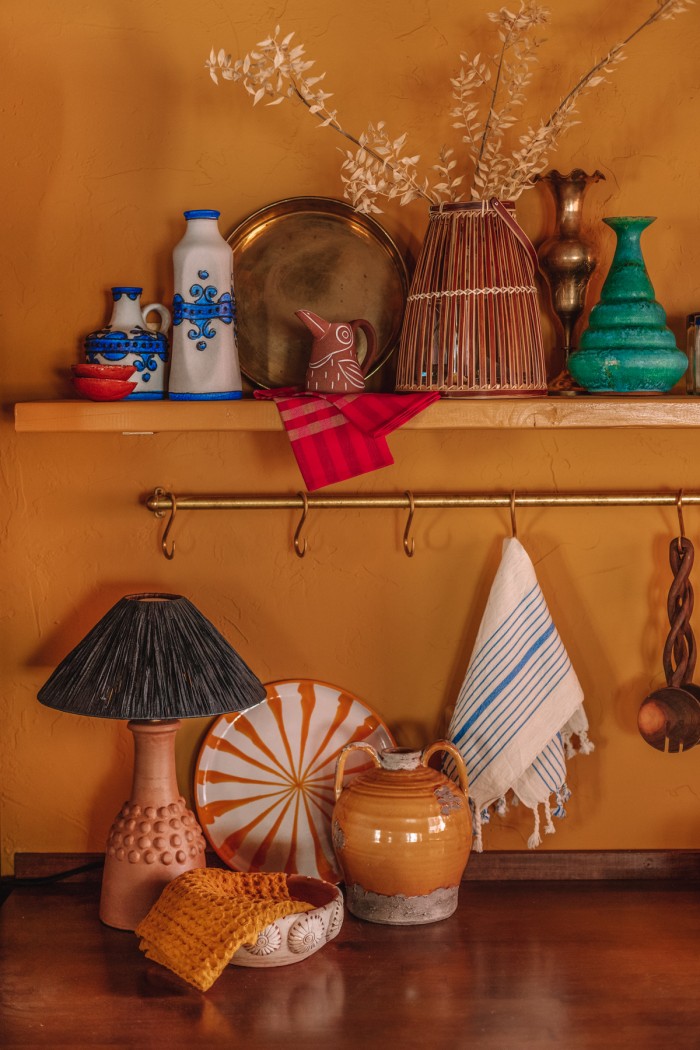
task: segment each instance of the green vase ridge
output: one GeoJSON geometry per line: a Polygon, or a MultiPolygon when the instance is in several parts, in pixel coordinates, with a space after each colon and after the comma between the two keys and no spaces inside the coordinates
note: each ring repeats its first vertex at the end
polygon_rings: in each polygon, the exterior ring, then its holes
{"type": "Polygon", "coordinates": [[[617,241],[613,259],[601,292],[600,301],[591,311],[587,327],[581,336],[578,350],[568,359],[571,376],[582,386],[593,393],[660,393],[670,390],[687,369],[687,356],[677,348],[674,335],[667,326],[665,310],[656,300],[654,289],[646,268],[640,242],[642,232],[655,221],[655,217],[645,216],[604,217],[604,222],[616,233],[617,241]]]}

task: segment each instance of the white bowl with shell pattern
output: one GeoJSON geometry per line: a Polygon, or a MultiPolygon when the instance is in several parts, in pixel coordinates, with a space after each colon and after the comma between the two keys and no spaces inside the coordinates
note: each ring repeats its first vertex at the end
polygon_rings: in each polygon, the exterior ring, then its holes
{"type": "Polygon", "coordinates": [[[344,915],[343,895],[338,886],[320,879],[297,875],[289,875],[287,881],[290,896],[294,899],[315,905],[312,910],[289,915],[275,920],[262,930],[254,943],[241,946],[233,956],[230,964],[248,967],[272,967],[292,964],[306,959],[336,937],[342,926],[344,915]]]}

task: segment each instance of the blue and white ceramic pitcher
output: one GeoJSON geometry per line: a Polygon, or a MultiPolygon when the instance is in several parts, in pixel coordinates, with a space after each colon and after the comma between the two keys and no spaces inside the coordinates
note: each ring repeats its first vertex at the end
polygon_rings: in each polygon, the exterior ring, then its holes
{"type": "Polygon", "coordinates": [[[171,321],[170,311],[163,304],[154,303],[141,307],[140,300],[143,288],[132,286],[116,286],[111,289],[114,306],[109,323],[103,328],[88,335],[84,343],[87,361],[92,364],[131,364],[137,370],[131,378],[138,383],[133,392],[128,395],[128,399],[160,399],[164,397],[165,381],[165,371],[168,359],[168,344],[167,335],[171,321]],[[155,312],[159,315],[160,322],[158,330],[151,330],[147,323],[148,315],[155,312]]]}

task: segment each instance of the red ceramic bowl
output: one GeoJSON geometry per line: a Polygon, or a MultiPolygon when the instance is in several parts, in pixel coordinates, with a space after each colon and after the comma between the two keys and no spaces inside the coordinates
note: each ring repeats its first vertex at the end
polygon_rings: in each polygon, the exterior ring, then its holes
{"type": "Polygon", "coordinates": [[[123,399],[136,388],[138,383],[107,379],[100,379],[81,377],[75,377],[72,381],[75,388],[83,397],[96,401],[113,401],[123,399]]]}
{"type": "Polygon", "coordinates": [[[135,366],[131,365],[113,365],[82,363],[72,365],[72,371],[75,376],[80,377],[97,379],[126,381],[132,376],[135,370],[135,366]]]}

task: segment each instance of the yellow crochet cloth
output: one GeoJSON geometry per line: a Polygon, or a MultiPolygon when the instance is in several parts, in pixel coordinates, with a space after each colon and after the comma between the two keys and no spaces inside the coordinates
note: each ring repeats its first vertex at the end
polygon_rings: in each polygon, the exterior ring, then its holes
{"type": "Polygon", "coordinates": [[[254,943],[259,933],[274,920],[291,913],[311,910],[314,905],[290,899],[285,873],[241,873],[217,869],[196,869],[184,873],[168,884],[135,932],[141,938],[140,949],[150,959],[166,967],[199,989],[206,991],[220,975],[240,946],[246,943],[254,943]]]}

